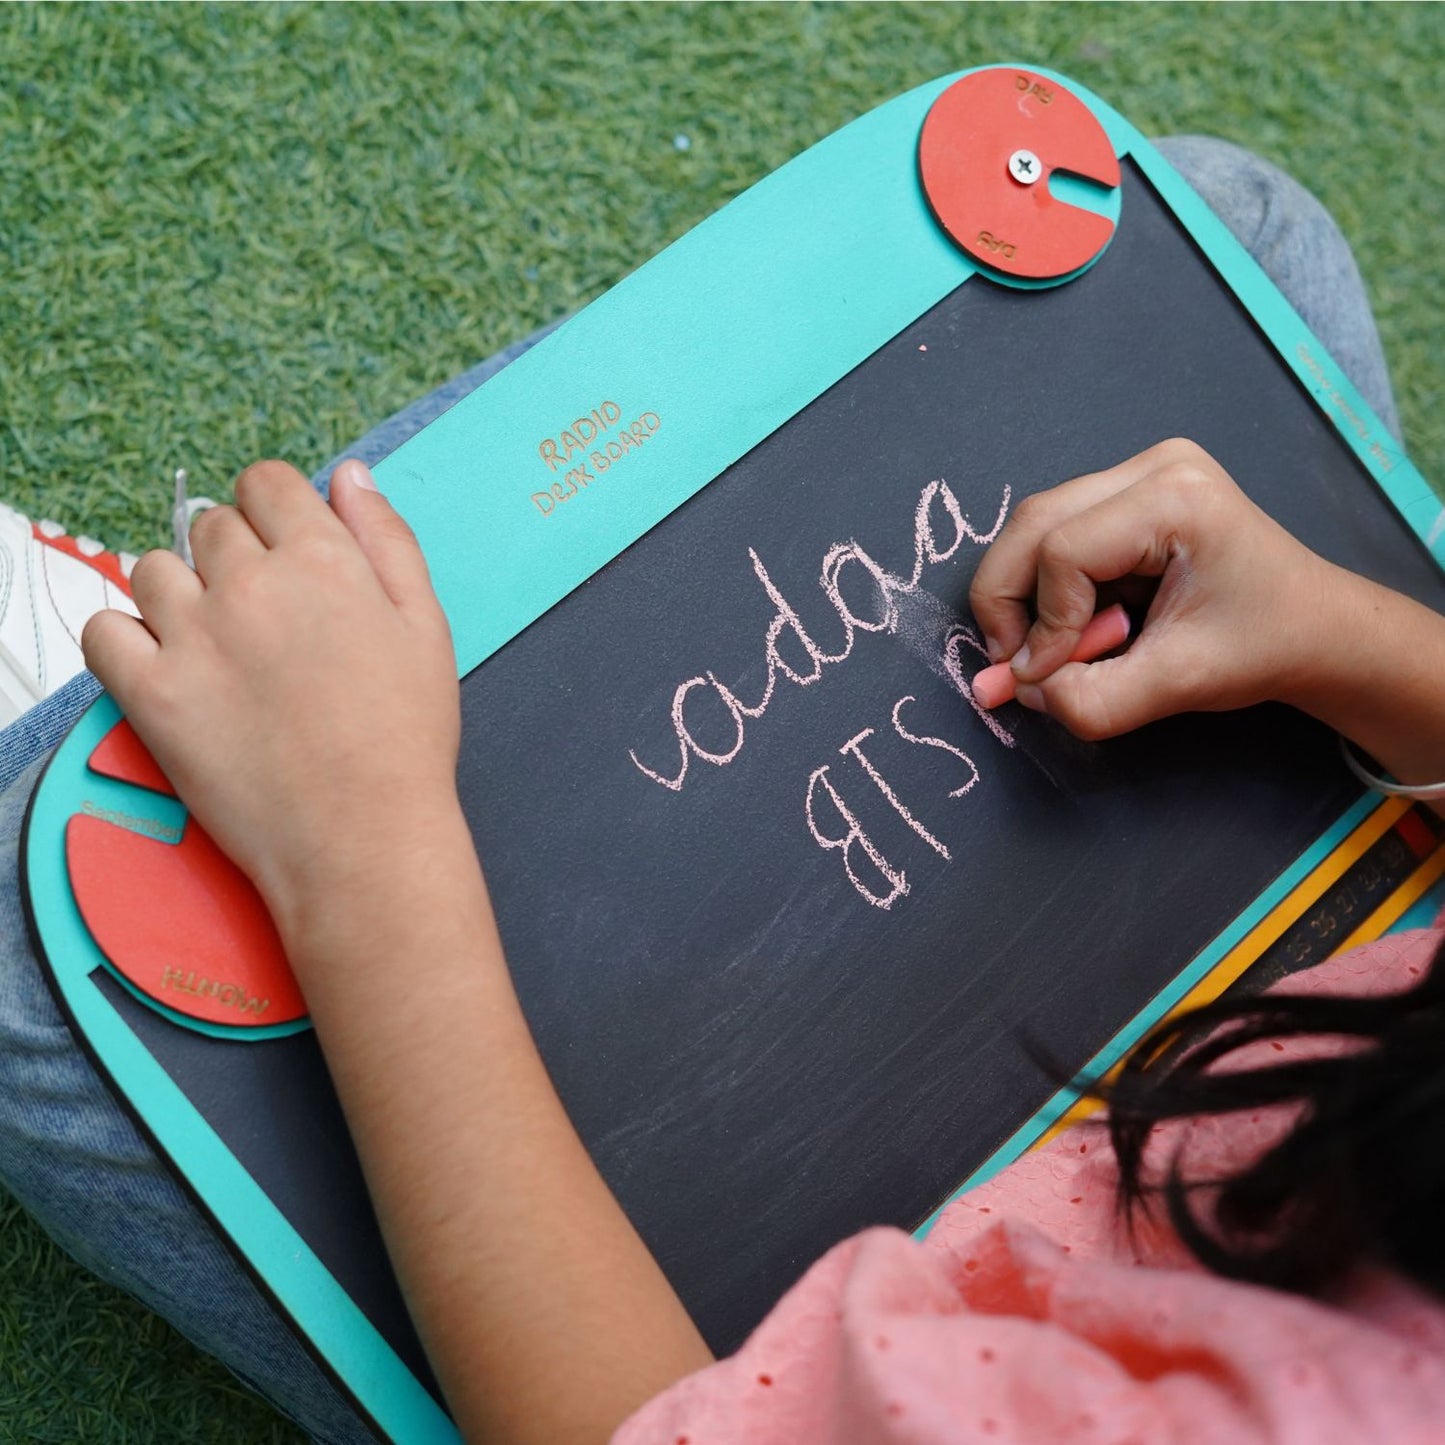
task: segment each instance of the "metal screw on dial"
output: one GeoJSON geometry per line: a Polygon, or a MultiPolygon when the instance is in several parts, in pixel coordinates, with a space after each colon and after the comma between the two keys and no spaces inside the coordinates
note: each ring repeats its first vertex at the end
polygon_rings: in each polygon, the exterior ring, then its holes
{"type": "Polygon", "coordinates": [[[1008,159],[1008,170],[1013,179],[1023,185],[1033,185],[1043,173],[1041,164],[1034,153],[1025,149],[1018,149],[1008,159]]]}

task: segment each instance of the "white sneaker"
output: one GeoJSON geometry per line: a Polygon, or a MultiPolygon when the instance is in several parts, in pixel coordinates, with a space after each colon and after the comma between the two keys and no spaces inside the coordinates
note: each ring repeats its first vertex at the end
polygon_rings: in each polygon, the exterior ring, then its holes
{"type": "Polygon", "coordinates": [[[8,723],[84,669],[79,639],[86,621],[98,610],[115,608],[139,615],[130,595],[128,579],[136,558],[126,553],[114,554],[90,537],[70,537],[54,522],[33,523],[20,513],[0,503],[0,726],[8,723]]]}

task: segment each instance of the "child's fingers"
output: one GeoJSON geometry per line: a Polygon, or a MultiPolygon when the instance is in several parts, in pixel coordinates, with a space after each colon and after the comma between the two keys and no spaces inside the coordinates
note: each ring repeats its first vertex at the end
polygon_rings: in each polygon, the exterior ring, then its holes
{"type": "Polygon", "coordinates": [[[1023,704],[1044,711],[1077,736],[1092,741],[1116,736],[1187,708],[1190,704],[1181,692],[1179,668],[1170,665],[1141,639],[1121,656],[1091,663],[1067,663],[1039,684],[1020,685],[1016,695],[1023,704]]]}
{"type": "Polygon", "coordinates": [[[990,646],[991,662],[1011,658],[1025,642],[1031,623],[1030,606],[1039,583],[1039,547],[1046,536],[1073,517],[1145,478],[1157,463],[1157,447],[1101,472],[1088,474],[1029,497],[1017,506],[997,540],[992,544],[979,564],[970,591],[970,608],[990,646]]]}
{"type": "Polygon", "coordinates": [[[204,589],[201,579],[174,553],[158,549],[146,553],[135,563],[130,580],[132,597],[150,631],[158,638],[165,635],[185,609],[200,597],[204,589]]]}
{"type": "Polygon", "coordinates": [[[282,460],[268,459],[251,464],[240,473],[235,484],[236,507],[265,545],[273,548],[289,533],[301,528],[318,526],[329,528],[334,525],[334,517],[320,496],[301,472],[282,460]]]}
{"type": "Polygon", "coordinates": [[[379,491],[369,469],[356,459],[346,459],[334,470],[331,486],[331,506],[354,537],[388,595],[401,608],[436,602],[426,563],[412,530],[379,491]]]}
{"type": "Polygon", "coordinates": [[[999,662],[1012,657],[1022,645],[1030,625],[1028,601],[1032,596],[1037,576],[1035,558],[1036,542],[1009,533],[1015,522],[1011,521],[980,562],[970,589],[969,607],[983,634],[990,662],[999,662]]]}
{"type": "Polygon", "coordinates": [[[87,667],[93,672],[104,688],[116,698],[123,711],[130,712],[132,702],[140,690],[142,679],[159,652],[159,643],[143,623],[128,614],[107,608],[92,615],[82,630],[81,645],[87,667]]]}
{"type": "Polygon", "coordinates": [[[265,556],[266,545],[246,517],[234,506],[216,506],[199,513],[191,525],[189,541],[196,573],[208,587],[218,585],[239,566],[265,556]]]}
{"type": "Polygon", "coordinates": [[[1168,562],[1174,510],[1169,495],[1143,495],[1151,489],[1143,485],[1120,491],[1049,532],[1037,546],[1037,617],[1024,646],[1012,661],[1019,682],[1038,682],[1069,661],[1096,609],[1097,585],[1130,575],[1161,576],[1168,562]]]}

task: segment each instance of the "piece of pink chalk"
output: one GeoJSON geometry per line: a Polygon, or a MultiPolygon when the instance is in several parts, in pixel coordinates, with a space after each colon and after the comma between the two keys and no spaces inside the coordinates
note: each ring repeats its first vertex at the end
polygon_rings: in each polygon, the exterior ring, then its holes
{"type": "MultiPolygon", "coordinates": [[[[1089,662],[1122,645],[1129,637],[1130,627],[1128,616],[1122,604],[1115,604],[1095,616],[1083,630],[1069,661],[1089,662]]],[[[992,709],[1015,697],[1016,680],[1010,662],[1000,662],[981,670],[973,679],[971,687],[975,700],[985,708],[992,709]]]]}

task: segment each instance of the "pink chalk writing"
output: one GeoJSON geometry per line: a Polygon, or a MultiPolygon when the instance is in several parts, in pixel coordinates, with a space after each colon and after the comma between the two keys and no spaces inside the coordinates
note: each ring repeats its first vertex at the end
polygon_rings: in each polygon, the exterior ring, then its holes
{"type": "MultiPolygon", "coordinates": [[[[911,892],[905,869],[893,866],[830,777],[831,765],[824,765],[811,773],[805,795],[805,816],[813,839],[825,850],[841,850],[846,876],[859,895],[872,906],[887,910],[911,892]],[[843,833],[825,832],[819,820],[817,802],[820,787],[845,827],[843,833]]],[[[840,755],[855,759],[875,788],[910,829],[946,861],[953,861],[950,849],[925,826],[899,796],[861,745],[876,734],[871,726],[856,734],[838,749],[840,755]]],[[[908,730],[900,716],[905,705],[917,700],[910,694],[895,701],[891,715],[895,732],[907,743],[942,750],[959,759],[968,770],[967,780],[947,793],[951,799],[968,794],[980,778],[979,769],[966,752],[941,738],[908,730]]]]}
{"type": "MultiPolygon", "coordinates": [[[[732,763],[745,746],[747,723],[763,718],[774,696],[779,675],[799,687],[811,686],[821,678],[826,667],[844,662],[852,654],[858,633],[895,632],[899,624],[899,596],[919,592],[925,567],[950,560],[966,540],[984,546],[994,540],[1006,521],[1012,493],[1006,485],[993,524],[984,532],[971,525],[949,485],[941,479],[930,482],[921,492],[914,513],[913,564],[907,579],[889,572],[855,541],[833,545],[825,553],[818,583],[843,625],[843,646],[832,654],[818,644],[769,574],[757,550],[748,549],[755,576],[775,611],[763,638],[766,681],[759,699],[748,704],[710,671],[683,681],[674,691],[671,708],[672,728],[678,750],[676,764],[657,769],[642,760],[634,748],[628,755],[643,775],[671,791],[682,791],[693,759],[719,767],[732,763]],[[710,693],[730,717],[733,731],[732,746],[721,752],[699,744],[688,722],[689,705],[696,708],[710,693]],[[841,580],[850,566],[871,579],[875,615],[861,615],[843,596],[841,580]],[[807,668],[795,667],[782,656],[778,642],[789,632],[808,660],[807,668]]],[[[958,652],[964,644],[985,652],[975,632],[961,625],[952,629],[945,640],[943,666],[951,682],[1000,741],[1013,747],[1013,739],[1004,726],[973,699],[958,652]]],[[[817,772],[809,782],[810,800],[818,779],[836,799],[832,785],[817,772]]],[[[844,849],[846,863],[852,843],[845,841],[827,845],[844,849]]]]}
{"type": "Polygon", "coordinates": [[[960,786],[950,790],[948,797],[953,798],[962,797],[970,791],[980,778],[979,770],[971,757],[959,748],[939,738],[926,734],[914,734],[903,725],[900,714],[905,704],[915,702],[916,697],[909,695],[897,700],[892,711],[892,720],[895,730],[904,740],[918,745],[929,746],[949,752],[966,765],[970,775],[967,781],[960,786]]]}
{"type": "Polygon", "coordinates": [[[1012,734],[991,711],[983,707],[976,699],[968,682],[961,654],[963,645],[971,647],[981,656],[990,661],[986,647],[975,630],[962,624],[957,624],[949,630],[944,642],[943,659],[945,670],[953,685],[997,739],[1007,747],[1015,747],[1015,740],[1012,734]]]}
{"type": "Polygon", "coordinates": [[[875,906],[887,910],[900,897],[908,895],[909,887],[904,873],[891,867],[863,830],[857,819],[827,777],[829,766],[825,764],[810,774],[805,801],[805,811],[809,827],[816,842],[826,850],[841,849],[846,873],[855,888],[864,899],[875,906]],[[822,831],[815,816],[814,805],[815,792],[820,784],[848,829],[842,837],[830,836],[822,831]],[[861,849],[881,877],[890,887],[887,893],[871,889],[855,870],[853,851],[855,845],[861,849]]]}
{"type": "Polygon", "coordinates": [[[946,860],[952,860],[948,848],[923,826],[902,803],[878,770],[858,746],[875,732],[872,728],[866,728],[838,749],[845,756],[852,754],[859,762],[871,780],[908,826],[946,860]]]}

